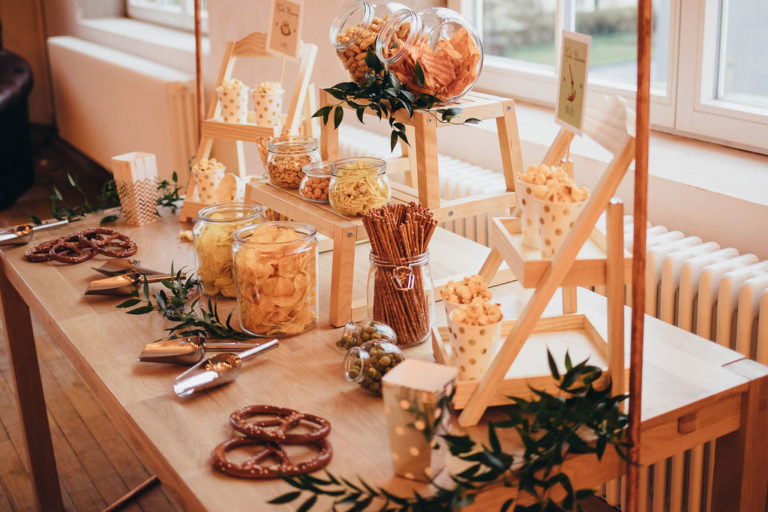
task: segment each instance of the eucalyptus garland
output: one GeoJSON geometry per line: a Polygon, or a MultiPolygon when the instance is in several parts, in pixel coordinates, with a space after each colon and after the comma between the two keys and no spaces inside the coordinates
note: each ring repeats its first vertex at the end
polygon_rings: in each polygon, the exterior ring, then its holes
{"type": "MultiPolygon", "coordinates": [[[[416,109],[426,111],[440,122],[448,123],[464,110],[457,107],[433,108],[444,101],[436,96],[424,93],[416,95],[405,89],[395,74],[388,71],[377,56],[369,49],[365,61],[369,69],[363,84],[352,82],[343,82],[323,90],[338,100],[337,104],[324,106],[314,113],[312,117],[322,117],[323,123],[328,124],[332,112],[334,128],[339,128],[344,116],[344,104],[355,110],[357,117],[364,124],[364,114],[368,111],[381,119],[387,119],[392,130],[390,140],[392,151],[400,140],[409,145],[404,124],[397,121],[396,112],[405,111],[409,120],[416,109]]],[[[424,75],[421,65],[417,62],[415,68],[415,77],[418,85],[424,86],[424,75]]],[[[478,123],[479,119],[470,118],[463,121],[468,124],[478,123]]]]}
{"type": "Polygon", "coordinates": [[[583,362],[573,365],[569,355],[565,356],[565,373],[561,375],[549,351],[548,362],[552,376],[557,382],[558,395],[532,389],[535,399],[512,398],[514,405],[503,408],[506,419],[488,424],[488,444],[480,444],[466,435],[443,435],[451,455],[469,464],[462,472],[450,475],[453,487],[442,487],[433,483],[436,492],[426,497],[414,492],[408,496],[396,495],[381,487],[372,486],[359,477],[352,480],[325,471],[323,476],[303,475],[283,478],[294,490],[270,500],[269,504],[281,504],[303,499],[298,510],[305,512],[312,509],[321,496],[332,500],[334,510],[362,511],[369,510],[400,512],[452,511],[474,503],[475,495],[490,486],[507,486],[516,497],[507,500],[500,508],[501,512],[543,512],[582,511],[581,501],[595,493],[592,489],[574,490],[568,475],[562,472],[562,465],[569,455],[594,454],[600,461],[607,447],[612,446],[621,458],[627,461],[625,433],[629,418],[619,407],[628,395],[613,396],[600,368],[583,362]],[[513,454],[504,451],[497,432],[512,428],[524,444],[523,454],[513,454]]]}

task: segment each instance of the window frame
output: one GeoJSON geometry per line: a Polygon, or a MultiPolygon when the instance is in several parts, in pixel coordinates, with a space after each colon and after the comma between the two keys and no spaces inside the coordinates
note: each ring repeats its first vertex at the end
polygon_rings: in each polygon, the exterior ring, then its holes
{"type": "MultiPolygon", "coordinates": [[[[128,17],[173,28],[188,31],[194,31],[194,0],[181,0],[178,8],[170,6],[158,5],[154,2],[146,0],[126,0],[126,12],[128,17]]],[[[201,30],[203,34],[208,34],[208,14],[206,10],[201,11],[201,30]]]]}
{"type": "MultiPolygon", "coordinates": [[[[653,128],[761,153],[768,154],[768,109],[733,103],[714,97],[715,85],[718,79],[716,54],[719,31],[711,29],[720,21],[718,8],[723,0],[670,0],[670,9],[666,90],[651,88],[651,124],[653,128]]],[[[500,57],[486,56],[483,70],[476,87],[489,92],[504,95],[554,108],[556,94],[556,70],[500,57]]],[[[636,96],[633,86],[589,75],[590,93],[617,94],[633,102],[636,96]]],[[[480,0],[448,0],[448,6],[474,21],[480,14],[480,0]]],[[[569,0],[558,0],[555,29],[557,34],[563,26],[568,26],[565,16],[574,16],[562,7],[569,0]]]]}

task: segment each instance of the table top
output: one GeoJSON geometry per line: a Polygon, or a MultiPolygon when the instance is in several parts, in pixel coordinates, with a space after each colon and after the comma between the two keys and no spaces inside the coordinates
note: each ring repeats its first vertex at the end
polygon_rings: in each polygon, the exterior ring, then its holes
{"type": "MultiPolygon", "coordinates": [[[[100,276],[91,269],[104,261],[100,256],[80,265],[26,262],[22,257],[25,247],[3,249],[2,256],[10,280],[148,465],[187,509],[232,510],[267,508],[259,505],[289,489],[282,481],[252,481],[230,478],[209,468],[210,454],[215,445],[234,435],[228,424],[229,413],[247,404],[269,404],[292,408],[326,417],[333,425],[329,439],[335,452],[329,470],[346,476],[363,475],[372,483],[402,490],[412,484],[393,476],[389,456],[385,417],[381,400],[367,395],[342,377],[343,353],[333,345],[340,333],[326,324],[331,254],[320,255],[320,326],[307,334],[282,340],[279,349],[246,363],[238,379],[230,385],[186,399],[179,399],[172,393],[172,382],[182,369],[173,366],[139,363],[135,360],[144,344],[163,336],[164,323],[159,314],[132,316],[114,306],[123,300],[118,297],[82,295],[89,281],[100,276]]],[[[704,402],[732,398],[745,389],[747,379],[722,367],[743,356],[649,317],[646,323],[643,419],[649,428],[704,402]]],[[[138,242],[141,265],[160,270],[194,265],[192,245],[179,241],[178,232],[183,227],[168,213],[157,222],[146,227],[114,226],[138,242]]],[[[477,272],[487,248],[444,231],[434,239],[442,241],[432,248],[433,266],[443,258],[466,262],[466,274],[477,272]],[[446,250],[458,242],[469,250],[446,250]]],[[[493,290],[508,315],[520,310],[529,292],[512,283],[493,290]]],[[[579,304],[589,309],[599,330],[604,328],[604,298],[580,289],[579,304]]],[[[36,238],[38,242],[95,225],[99,217],[93,217],[36,238]]],[[[405,356],[433,360],[429,343],[405,351],[405,356]]],[[[367,258],[359,258],[356,273],[366,272],[367,258]]],[[[552,301],[551,312],[557,311],[557,301],[552,301]]]]}

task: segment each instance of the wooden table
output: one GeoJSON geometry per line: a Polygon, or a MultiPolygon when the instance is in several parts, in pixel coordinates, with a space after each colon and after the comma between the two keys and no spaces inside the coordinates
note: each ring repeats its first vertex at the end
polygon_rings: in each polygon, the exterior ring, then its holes
{"type": "MultiPolygon", "coordinates": [[[[163,335],[163,323],[158,314],[135,317],[113,307],[121,298],[82,295],[88,281],[98,276],[90,269],[102,261],[98,258],[73,267],[50,263],[34,264],[22,260],[23,247],[2,250],[0,288],[11,363],[39,509],[47,511],[61,510],[61,498],[29,313],[31,309],[92,390],[95,396],[141,457],[186,510],[266,510],[266,501],[288,490],[283,481],[246,481],[227,477],[209,468],[210,452],[215,445],[233,434],[227,423],[230,412],[246,404],[275,404],[321,415],[331,420],[334,457],[329,469],[345,476],[364,475],[368,481],[403,492],[413,485],[392,475],[382,403],[342,379],[342,353],[333,346],[338,332],[326,324],[309,333],[282,341],[279,349],[248,363],[236,382],[227,387],[184,400],[177,398],[170,388],[179,368],[135,362],[142,345],[163,335]]],[[[763,510],[768,466],[760,463],[768,445],[768,369],[716,344],[709,343],[650,317],[647,322],[643,416],[643,463],[649,463],[718,437],[714,510],[763,510]]],[[[137,241],[143,266],[160,269],[193,263],[192,246],[178,241],[179,224],[169,215],[156,224],[141,228],[117,227],[137,241]]],[[[432,248],[434,265],[463,265],[468,273],[477,269],[488,249],[450,234],[442,234],[442,242],[432,248]],[[455,238],[463,241],[459,251],[455,238]]],[[[598,465],[593,457],[573,457],[568,463],[576,487],[593,487],[623,472],[623,465],[610,453],[598,465]]],[[[481,494],[472,510],[494,510],[510,495],[499,489],[481,494]]],[[[321,255],[321,317],[327,319],[330,256],[321,255]]],[[[604,308],[603,298],[580,289],[579,303],[599,317],[604,308]]],[[[517,285],[506,285],[495,294],[504,304],[520,304],[522,291],[517,285]]],[[[407,351],[406,357],[432,358],[429,343],[407,351]]],[[[90,226],[86,221],[38,240],[90,226]]]]}

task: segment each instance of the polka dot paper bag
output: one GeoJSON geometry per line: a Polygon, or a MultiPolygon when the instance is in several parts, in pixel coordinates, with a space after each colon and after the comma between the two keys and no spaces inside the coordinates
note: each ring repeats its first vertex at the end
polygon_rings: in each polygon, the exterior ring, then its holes
{"type": "Polygon", "coordinates": [[[587,201],[575,202],[556,202],[539,199],[535,199],[536,215],[535,219],[537,224],[541,241],[541,249],[543,258],[552,258],[564,241],[569,232],[587,201]]]}
{"type": "Polygon", "coordinates": [[[216,88],[217,93],[221,106],[221,116],[224,122],[233,123],[244,123],[247,121],[248,109],[248,86],[243,86],[239,88],[223,87],[221,86],[216,88]]]}
{"type": "Polygon", "coordinates": [[[260,92],[254,88],[251,93],[256,124],[260,126],[276,126],[280,124],[282,109],[282,102],[284,91],[282,90],[275,92],[260,92]]]}
{"type": "Polygon", "coordinates": [[[520,211],[522,235],[523,237],[523,244],[528,247],[535,249],[540,247],[539,233],[535,215],[535,200],[533,192],[535,185],[522,181],[516,175],[515,180],[515,186],[517,197],[517,204],[520,211]]]}
{"type": "Polygon", "coordinates": [[[454,365],[459,371],[459,380],[480,380],[486,372],[498,351],[501,334],[502,320],[488,325],[474,325],[460,324],[454,321],[454,314],[459,310],[455,310],[448,316],[448,326],[454,365]]]}

